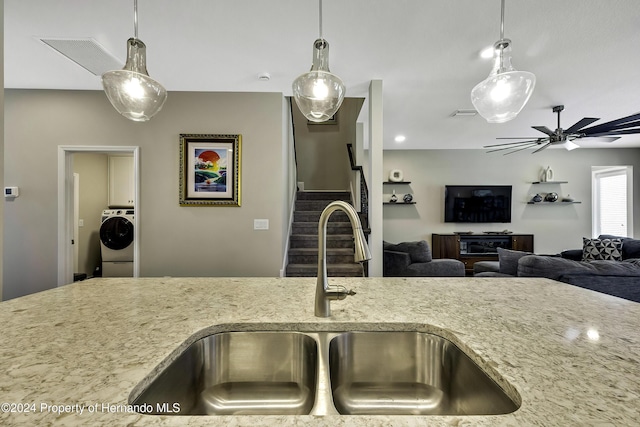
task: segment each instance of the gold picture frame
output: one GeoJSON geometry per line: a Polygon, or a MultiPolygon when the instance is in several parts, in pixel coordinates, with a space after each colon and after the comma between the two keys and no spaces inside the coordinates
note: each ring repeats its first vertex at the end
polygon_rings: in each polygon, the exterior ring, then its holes
{"type": "Polygon", "coordinates": [[[180,134],[179,187],[179,206],[241,206],[241,134],[180,134]]]}

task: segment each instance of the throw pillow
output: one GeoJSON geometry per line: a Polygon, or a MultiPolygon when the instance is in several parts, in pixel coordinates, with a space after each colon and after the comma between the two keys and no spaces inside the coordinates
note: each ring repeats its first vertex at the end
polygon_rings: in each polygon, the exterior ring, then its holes
{"type": "Polygon", "coordinates": [[[397,244],[388,244],[383,248],[387,250],[408,253],[410,257],[412,263],[421,262],[428,262],[432,261],[432,256],[430,248],[426,241],[422,240],[423,241],[409,242],[404,242],[397,244]]]}
{"type": "Polygon", "coordinates": [[[622,261],[622,239],[595,239],[583,238],[583,261],[602,260],[622,261]]]}
{"type": "Polygon", "coordinates": [[[626,237],[609,235],[600,235],[597,239],[620,239],[622,242],[622,259],[624,260],[632,258],[640,258],[640,240],[626,237]]]}
{"type": "Polygon", "coordinates": [[[582,249],[570,249],[568,250],[562,251],[560,255],[561,255],[562,258],[568,259],[576,261],[582,261],[583,251],[582,249]]]}
{"type": "Polygon", "coordinates": [[[520,258],[527,255],[531,255],[533,253],[506,249],[499,247],[497,249],[499,261],[499,269],[500,273],[517,276],[518,270],[518,262],[520,258]]]}

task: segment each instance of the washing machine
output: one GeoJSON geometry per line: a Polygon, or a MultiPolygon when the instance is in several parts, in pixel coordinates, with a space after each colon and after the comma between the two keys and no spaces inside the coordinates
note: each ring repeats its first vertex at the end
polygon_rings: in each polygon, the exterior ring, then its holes
{"type": "Polygon", "coordinates": [[[102,212],[100,231],[99,230],[102,261],[102,277],[133,277],[134,239],[134,209],[107,209],[102,212]]]}

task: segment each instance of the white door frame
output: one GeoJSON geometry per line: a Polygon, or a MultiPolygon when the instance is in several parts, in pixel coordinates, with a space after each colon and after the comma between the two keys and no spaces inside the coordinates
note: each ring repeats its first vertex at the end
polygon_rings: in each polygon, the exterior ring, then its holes
{"type": "Polygon", "coordinates": [[[72,243],[73,235],[73,172],[72,155],[76,153],[133,154],[134,205],[135,209],[134,222],[134,250],[133,273],[134,277],[139,277],[139,222],[140,214],[139,191],[139,146],[89,146],[71,145],[69,146],[58,146],[58,271],[58,281],[57,286],[62,286],[73,282],[73,247],[72,243]]]}

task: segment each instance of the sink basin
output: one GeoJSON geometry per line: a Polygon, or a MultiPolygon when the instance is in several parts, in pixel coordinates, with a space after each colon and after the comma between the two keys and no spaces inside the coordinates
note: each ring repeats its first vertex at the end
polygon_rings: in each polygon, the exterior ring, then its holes
{"type": "Polygon", "coordinates": [[[147,404],[153,414],[193,415],[289,415],[308,414],[313,407],[316,391],[318,351],[316,341],[308,335],[296,332],[224,332],[205,337],[193,343],[152,382],[132,404],[147,404]],[[174,411],[174,402],[179,404],[179,412],[174,411]]]}
{"type": "Polygon", "coordinates": [[[453,343],[439,336],[420,332],[346,332],[332,339],[329,346],[329,366],[334,406],[340,414],[353,415],[486,415],[505,414],[515,411],[518,407],[495,382],[453,343]]]}
{"type": "Polygon", "coordinates": [[[151,379],[141,392],[135,391],[130,402],[147,414],[180,415],[430,415],[490,415],[507,414],[518,409],[520,403],[516,392],[512,390],[517,403],[454,343],[439,336],[423,332],[398,331],[384,332],[321,331],[311,332],[283,331],[221,332],[197,340],[190,345],[173,361],[151,379]]]}

